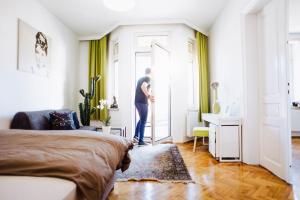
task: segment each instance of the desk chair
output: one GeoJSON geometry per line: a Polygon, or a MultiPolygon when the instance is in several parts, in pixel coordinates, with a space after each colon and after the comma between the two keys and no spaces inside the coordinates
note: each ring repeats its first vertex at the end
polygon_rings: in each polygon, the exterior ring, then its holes
{"type": "Polygon", "coordinates": [[[194,143],[193,152],[195,152],[197,140],[197,137],[202,137],[202,141],[203,145],[208,145],[204,143],[204,141],[205,137],[209,137],[209,128],[207,127],[194,127],[193,129],[194,143]]]}

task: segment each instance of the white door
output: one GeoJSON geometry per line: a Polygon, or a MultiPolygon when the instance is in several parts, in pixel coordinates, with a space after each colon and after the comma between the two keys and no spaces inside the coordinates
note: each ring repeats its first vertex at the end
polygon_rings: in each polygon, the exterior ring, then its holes
{"type": "Polygon", "coordinates": [[[153,43],[152,46],[152,84],[151,82],[152,93],[155,97],[155,102],[151,104],[152,106],[152,121],[151,119],[152,127],[152,142],[155,143],[159,141],[163,141],[171,136],[170,123],[170,79],[169,75],[170,65],[169,59],[170,61],[169,51],[157,43],[153,43]]]}
{"type": "Polygon", "coordinates": [[[285,11],[285,0],[271,0],[258,14],[258,41],[260,62],[259,69],[260,97],[259,101],[260,109],[260,161],[261,165],[268,169],[276,175],[283,179],[287,180],[288,174],[288,155],[287,151],[288,147],[288,129],[287,125],[288,101],[286,60],[286,52],[285,11]]]}

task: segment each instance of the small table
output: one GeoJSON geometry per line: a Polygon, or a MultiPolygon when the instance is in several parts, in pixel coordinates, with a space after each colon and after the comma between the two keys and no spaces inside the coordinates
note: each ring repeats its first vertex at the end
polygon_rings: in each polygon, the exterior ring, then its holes
{"type": "Polygon", "coordinates": [[[202,113],[202,117],[204,121],[209,122],[209,151],[212,155],[214,157],[221,162],[242,162],[242,119],[239,117],[228,116],[220,114],[202,113]]]}
{"type": "MultiPolygon", "coordinates": [[[[111,128],[111,132],[114,131],[118,131],[120,136],[123,137],[125,137],[126,139],[127,135],[127,131],[126,126],[120,125],[112,125],[111,128]]],[[[97,130],[102,130],[102,127],[97,127],[97,130]]]]}

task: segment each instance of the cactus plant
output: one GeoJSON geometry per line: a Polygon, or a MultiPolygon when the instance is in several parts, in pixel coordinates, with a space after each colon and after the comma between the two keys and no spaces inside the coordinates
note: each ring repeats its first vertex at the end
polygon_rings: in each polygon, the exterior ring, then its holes
{"type": "Polygon", "coordinates": [[[95,94],[96,83],[101,79],[100,75],[96,75],[98,76],[91,78],[90,83],[90,87],[89,92],[85,93],[84,89],[82,89],[79,91],[82,96],[84,97],[84,101],[83,103],[79,103],[79,105],[80,119],[83,126],[89,126],[90,124],[90,117],[96,112],[96,108],[91,106],[91,100],[94,98],[95,94]]]}

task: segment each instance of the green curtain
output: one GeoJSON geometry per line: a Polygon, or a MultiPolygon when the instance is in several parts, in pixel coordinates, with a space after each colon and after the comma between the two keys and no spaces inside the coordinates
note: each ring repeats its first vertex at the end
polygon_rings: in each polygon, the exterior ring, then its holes
{"type": "Polygon", "coordinates": [[[197,31],[196,36],[196,44],[198,49],[199,77],[199,121],[202,122],[202,113],[208,113],[210,110],[210,100],[209,88],[210,90],[209,81],[209,74],[208,53],[208,37],[203,34],[197,31]]]}
{"type": "MultiPolygon", "coordinates": [[[[109,37],[105,36],[99,40],[93,40],[89,42],[89,83],[90,83],[91,78],[97,76],[95,75],[100,75],[101,79],[96,84],[95,96],[91,102],[91,107],[96,107],[101,99],[106,99],[106,90],[107,68],[107,52],[108,48],[107,41],[108,43],[108,38],[109,37]]],[[[107,112],[105,109],[100,111],[98,108],[96,112],[92,117],[91,115],[91,119],[96,120],[104,120],[107,112]]],[[[89,85],[90,88],[90,84],[87,85],[89,85]]]]}

